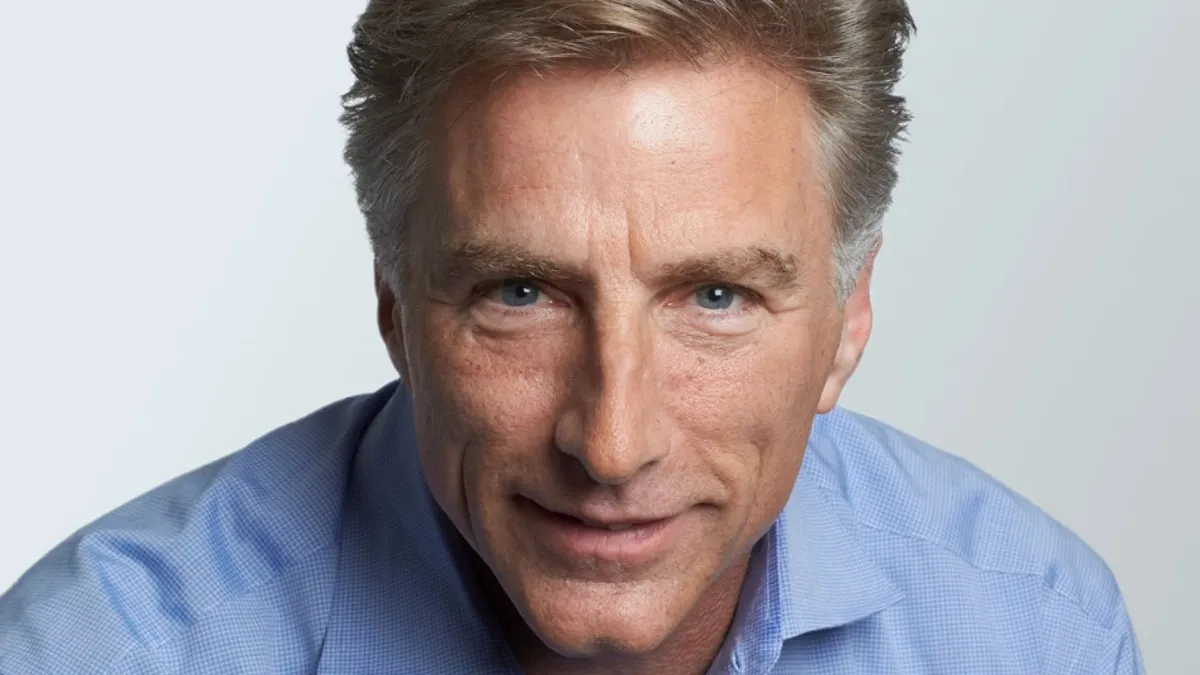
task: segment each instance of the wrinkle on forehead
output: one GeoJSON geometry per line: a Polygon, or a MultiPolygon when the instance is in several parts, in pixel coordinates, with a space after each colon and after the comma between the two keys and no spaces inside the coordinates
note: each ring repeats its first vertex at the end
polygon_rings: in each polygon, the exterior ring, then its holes
{"type": "MultiPolygon", "coordinates": [[[[629,267],[643,250],[695,255],[742,223],[810,219],[821,207],[819,189],[813,189],[806,106],[798,84],[776,81],[784,76],[746,63],[699,71],[686,64],[662,64],[626,72],[575,71],[542,76],[510,76],[449,114],[455,119],[445,138],[445,177],[456,240],[468,230],[517,245],[542,243],[574,261],[629,267]]],[[[728,245],[751,246],[760,241],[728,241],[728,245]]],[[[795,249],[812,248],[795,239],[795,249]]]]}
{"type": "Polygon", "coordinates": [[[545,76],[513,73],[482,92],[476,89],[452,98],[445,115],[455,122],[446,129],[451,145],[480,155],[513,157],[549,152],[561,159],[572,154],[579,162],[639,151],[654,155],[711,154],[716,159],[748,140],[782,139],[809,115],[797,83],[776,71],[746,62],[699,71],[687,64],[668,62],[620,72],[570,68],[545,76]],[[528,124],[529,111],[536,110],[539,124],[528,124]]]}

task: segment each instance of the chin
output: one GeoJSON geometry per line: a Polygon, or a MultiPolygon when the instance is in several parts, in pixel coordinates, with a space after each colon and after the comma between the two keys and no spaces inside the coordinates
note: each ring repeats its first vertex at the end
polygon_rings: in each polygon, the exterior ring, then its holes
{"type": "Polygon", "coordinates": [[[565,657],[577,658],[630,657],[650,654],[659,648],[679,626],[694,600],[676,581],[664,580],[615,583],[574,580],[546,579],[530,583],[519,608],[528,625],[547,647],[565,657]]]}

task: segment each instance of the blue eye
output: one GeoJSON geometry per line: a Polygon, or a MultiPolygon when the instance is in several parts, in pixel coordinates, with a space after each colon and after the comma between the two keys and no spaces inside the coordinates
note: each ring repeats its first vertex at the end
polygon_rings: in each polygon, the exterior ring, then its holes
{"type": "Polygon", "coordinates": [[[541,294],[541,290],[528,281],[517,279],[503,281],[498,288],[500,301],[506,306],[515,307],[523,307],[536,304],[541,294]]]}
{"type": "Polygon", "coordinates": [[[718,311],[729,309],[737,299],[738,293],[730,288],[723,286],[710,285],[700,288],[696,293],[696,301],[703,309],[718,311]]]}

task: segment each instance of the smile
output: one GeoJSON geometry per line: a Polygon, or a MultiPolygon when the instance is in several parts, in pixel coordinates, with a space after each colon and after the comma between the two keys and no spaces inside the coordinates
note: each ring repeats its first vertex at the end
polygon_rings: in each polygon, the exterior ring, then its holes
{"type": "Polygon", "coordinates": [[[675,547],[684,529],[685,513],[662,518],[597,520],[577,517],[549,510],[531,501],[522,500],[523,511],[539,545],[547,549],[556,557],[576,563],[614,563],[625,569],[649,565],[667,556],[675,547]]]}

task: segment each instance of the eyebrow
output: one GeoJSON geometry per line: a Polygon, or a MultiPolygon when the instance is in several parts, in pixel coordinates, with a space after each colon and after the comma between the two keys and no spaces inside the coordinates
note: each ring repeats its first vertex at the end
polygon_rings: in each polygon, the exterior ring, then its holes
{"type": "Polygon", "coordinates": [[[747,283],[775,290],[788,290],[802,286],[800,267],[794,255],[782,253],[776,249],[762,246],[750,246],[723,250],[711,255],[699,256],[663,265],[658,271],[657,277],[677,283],[687,282],[722,281],[747,283]]]}
{"type": "Polygon", "coordinates": [[[437,263],[433,267],[433,279],[437,284],[451,283],[464,279],[497,278],[532,279],[575,285],[585,285],[590,277],[583,270],[571,265],[536,255],[518,246],[486,241],[458,242],[444,247],[439,252],[437,263]]]}
{"type": "MultiPolygon", "coordinates": [[[[580,267],[535,254],[519,246],[486,241],[471,241],[451,244],[440,250],[433,274],[435,283],[452,283],[461,279],[502,278],[531,279],[578,286],[588,285],[594,277],[580,267]]],[[[733,248],[663,264],[654,271],[653,280],[658,285],[671,285],[690,282],[720,282],[739,283],[777,290],[795,289],[802,285],[802,277],[796,257],[765,245],[733,248]]]]}

